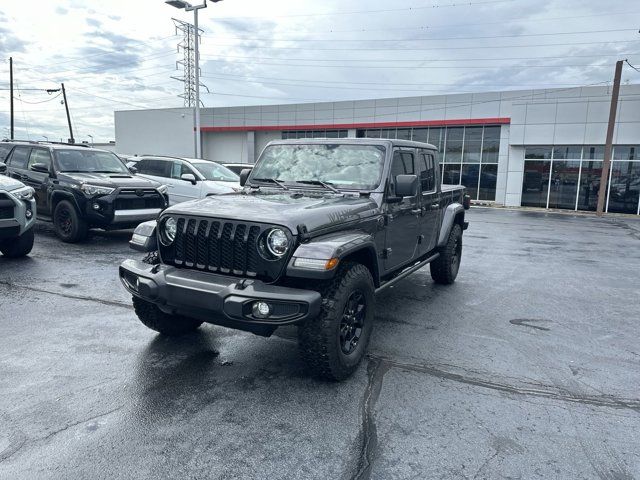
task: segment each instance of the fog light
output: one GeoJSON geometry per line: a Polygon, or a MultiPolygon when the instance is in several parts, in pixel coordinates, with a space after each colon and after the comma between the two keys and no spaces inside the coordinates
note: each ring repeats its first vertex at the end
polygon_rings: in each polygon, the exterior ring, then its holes
{"type": "Polygon", "coordinates": [[[25,213],[26,220],[27,219],[31,219],[33,215],[32,211],[29,209],[27,209],[25,213]]]}
{"type": "Polygon", "coordinates": [[[258,301],[253,304],[253,315],[258,318],[266,318],[270,316],[271,312],[271,306],[267,303],[263,301],[258,301]]]}
{"type": "Polygon", "coordinates": [[[93,209],[96,210],[100,210],[101,207],[100,206],[98,203],[94,203],[93,205],[93,209]]]}

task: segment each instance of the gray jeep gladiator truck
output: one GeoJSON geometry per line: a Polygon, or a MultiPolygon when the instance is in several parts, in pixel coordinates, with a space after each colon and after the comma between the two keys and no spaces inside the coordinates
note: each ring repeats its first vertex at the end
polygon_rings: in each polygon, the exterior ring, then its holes
{"type": "Polygon", "coordinates": [[[31,252],[34,242],[34,233],[33,229],[36,219],[36,203],[34,197],[34,189],[25,185],[21,182],[2,175],[6,170],[5,163],[0,163],[0,251],[6,257],[13,258],[25,256],[31,252]]]}
{"type": "Polygon", "coordinates": [[[452,284],[458,273],[462,251],[462,235],[468,224],[464,218],[468,200],[462,186],[442,186],[435,146],[411,141],[372,139],[309,139],[275,141],[266,146],[252,171],[240,174],[243,191],[182,203],[164,210],[157,221],[142,223],[135,231],[129,246],[148,255],[142,260],[125,260],[118,270],[124,287],[132,294],[135,312],[144,325],[165,335],[179,335],[196,329],[204,322],[269,336],[280,326],[297,324],[301,354],[314,375],[338,381],[354,372],[366,352],[374,321],[376,294],[428,264],[435,283],[452,284]]]}

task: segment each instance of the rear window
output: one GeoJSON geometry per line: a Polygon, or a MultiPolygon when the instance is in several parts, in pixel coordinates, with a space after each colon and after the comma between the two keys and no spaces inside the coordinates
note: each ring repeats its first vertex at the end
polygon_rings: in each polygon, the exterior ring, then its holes
{"type": "Polygon", "coordinates": [[[28,161],[29,155],[31,148],[29,147],[24,147],[16,146],[13,151],[9,159],[9,164],[12,168],[25,169],[28,161]]]}
{"type": "Polygon", "coordinates": [[[13,146],[11,145],[0,145],[0,162],[4,162],[8,156],[13,146]]]}

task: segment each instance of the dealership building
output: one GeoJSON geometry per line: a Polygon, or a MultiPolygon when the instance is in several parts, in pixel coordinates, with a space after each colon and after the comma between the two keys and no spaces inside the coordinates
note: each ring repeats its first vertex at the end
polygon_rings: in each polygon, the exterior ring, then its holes
{"type": "MultiPolygon", "coordinates": [[[[612,89],[607,86],[586,86],[574,88],[475,93],[332,102],[210,108],[201,109],[202,157],[224,163],[253,163],[267,144],[276,139],[361,137],[410,139],[433,144],[439,149],[444,183],[465,185],[473,199],[508,206],[526,206],[575,210],[596,210],[612,89]]],[[[116,150],[124,154],[155,154],[194,157],[194,131],[193,108],[115,111],[116,150]]],[[[640,214],[640,85],[621,85],[614,137],[614,151],[607,191],[606,206],[609,212],[640,214]]]]}

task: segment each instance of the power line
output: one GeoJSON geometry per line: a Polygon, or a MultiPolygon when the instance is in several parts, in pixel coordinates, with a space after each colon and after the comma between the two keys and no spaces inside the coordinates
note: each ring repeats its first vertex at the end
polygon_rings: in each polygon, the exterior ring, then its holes
{"type": "MultiPolygon", "coordinates": [[[[408,48],[403,46],[394,48],[384,47],[366,48],[362,47],[352,48],[339,48],[313,47],[313,51],[347,51],[351,52],[372,51],[422,51],[445,50],[465,50],[488,49],[496,50],[503,48],[524,48],[541,47],[574,46],[599,45],[629,43],[638,43],[638,40],[607,40],[609,41],[589,42],[572,42],[518,45],[489,45],[479,46],[477,45],[465,47],[430,47],[418,48],[412,47],[408,48]]],[[[309,47],[295,47],[255,46],[251,45],[250,47],[256,50],[264,49],[271,50],[302,50],[309,51],[309,47]]],[[[241,46],[246,48],[246,46],[235,43],[227,43],[225,44],[216,42],[216,47],[236,47],[241,46]]]]}
{"type": "MultiPolygon", "coordinates": [[[[23,102],[27,104],[39,104],[44,103],[57,99],[61,94],[62,93],[57,93],[59,94],[53,97],[42,101],[34,102],[30,102],[25,100],[19,99],[22,103],[23,102]]],[[[18,100],[18,98],[13,97],[17,100],[18,100]]]]}
{"type": "MultiPolygon", "coordinates": [[[[460,3],[442,4],[434,4],[401,8],[372,10],[343,11],[322,13],[300,14],[278,15],[269,15],[269,18],[288,18],[311,17],[344,15],[384,13],[405,11],[410,12],[418,10],[457,7],[463,7],[502,3],[510,3],[515,0],[490,0],[484,1],[460,3]]],[[[218,20],[258,19],[263,19],[265,16],[236,16],[232,17],[218,17],[218,20]]]]}
{"type": "Polygon", "coordinates": [[[405,38],[383,39],[378,38],[372,39],[341,39],[319,38],[280,38],[236,37],[220,37],[224,40],[243,40],[260,41],[281,42],[285,41],[298,42],[338,42],[342,43],[347,42],[402,42],[435,41],[468,40],[488,39],[509,38],[537,37],[546,36],[571,35],[577,35],[601,33],[626,32],[637,32],[637,28],[626,28],[624,29],[598,30],[570,32],[556,32],[506,35],[477,36],[459,37],[421,38],[405,38]]]}
{"type": "Polygon", "coordinates": [[[625,61],[631,68],[640,73],[640,68],[638,68],[631,64],[628,60],[629,59],[625,59],[625,61]]]}

